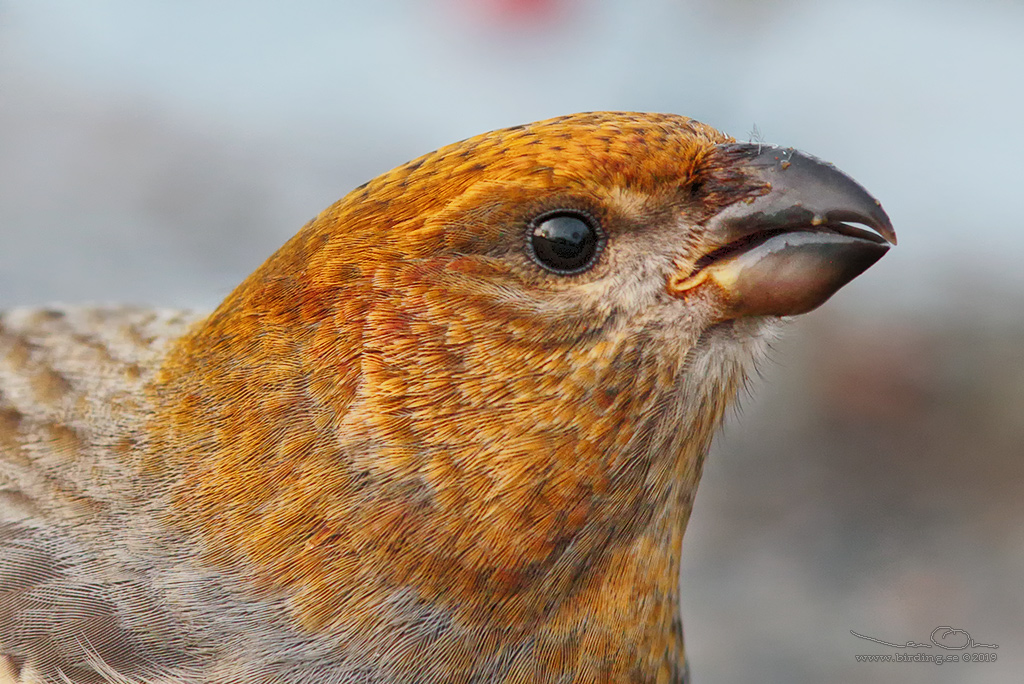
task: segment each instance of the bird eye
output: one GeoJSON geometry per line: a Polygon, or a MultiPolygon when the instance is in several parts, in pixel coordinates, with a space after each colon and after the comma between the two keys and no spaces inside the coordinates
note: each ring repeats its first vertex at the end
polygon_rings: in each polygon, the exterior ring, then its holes
{"type": "Polygon", "coordinates": [[[604,241],[596,226],[596,222],[589,215],[579,212],[560,211],[543,215],[532,222],[528,232],[528,243],[532,258],[540,265],[546,269],[559,274],[572,274],[582,272],[591,266],[596,260],[604,241]]]}

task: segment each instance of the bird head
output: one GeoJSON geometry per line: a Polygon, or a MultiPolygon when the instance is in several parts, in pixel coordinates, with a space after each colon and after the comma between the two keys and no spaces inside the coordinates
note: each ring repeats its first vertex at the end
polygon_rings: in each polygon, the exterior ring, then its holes
{"type": "Polygon", "coordinates": [[[895,237],[887,217],[868,193],[836,168],[795,150],[737,142],[684,116],[592,112],[487,133],[425,155],[356,189],[310,222],[172,350],[152,392],[157,409],[151,428],[151,456],[143,467],[171,501],[172,523],[193,536],[212,565],[239,571],[264,590],[285,596],[306,628],[349,634],[354,619],[392,625],[422,610],[436,620],[523,630],[596,601],[634,603],[638,586],[674,586],[679,543],[712,433],[780,318],[813,309],[882,256],[895,237]]]}

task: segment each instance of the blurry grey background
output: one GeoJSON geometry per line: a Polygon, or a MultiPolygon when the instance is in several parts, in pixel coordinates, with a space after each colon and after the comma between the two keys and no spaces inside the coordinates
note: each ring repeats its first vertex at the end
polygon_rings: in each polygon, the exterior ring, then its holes
{"type": "Polygon", "coordinates": [[[1007,0],[830,0],[459,0],[140,2],[129,0],[0,0],[0,306],[55,302],[124,302],[209,308],[311,217],[357,184],[415,156],[478,132],[576,111],[607,109],[667,111],[693,116],[736,136],[795,146],[838,164],[882,200],[899,232],[900,246],[820,310],[794,322],[737,418],[732,415],[708,463],[684,549],[682,588],[688,651],[696,684],[743,682],[1019,682],[1024,668],[1024,241],[1019,197],[1024,190],[1024,3],[1007,0]],[[849,630],[897,643],[923,642],[939,624],[966,629],[977,642],[999,644],[996,663],[857,663],[854,654],[892,654],[894,649],[858,639],[849,630]]]}

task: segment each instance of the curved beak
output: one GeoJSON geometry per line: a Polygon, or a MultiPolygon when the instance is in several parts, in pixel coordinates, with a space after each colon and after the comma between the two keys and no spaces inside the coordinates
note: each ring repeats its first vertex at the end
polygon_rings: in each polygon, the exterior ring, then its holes
{"type": "Polygon", "coordinates": [[[850,177],[829,163],[793,149],[765,145],[732,143],[719,146],[716,152],[733,173],[739,173],[746,182],[765,189],[762,194],[732,203],[705,222],[706,236],[710,248],[688,273],[674,273],[666,284],[670,293],[683,298],[712,286],[718,290],[728,319],[747,315],[796,315],[814,309],[883,256],[896,241],[895,230],[879,202],[850,177]]]}

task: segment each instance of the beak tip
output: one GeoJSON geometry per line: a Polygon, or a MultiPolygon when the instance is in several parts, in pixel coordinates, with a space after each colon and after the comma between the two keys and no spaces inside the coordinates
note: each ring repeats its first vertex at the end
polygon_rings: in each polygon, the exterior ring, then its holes
{"type": "Polygon", "coordinates": [[[892,246],[896,246],[898,243],[897,235],[891,223],[886,216],[886,223],[884,224],[885,230],[884,232],[881,232],[882,236],[890,242],[892,246]]]}

